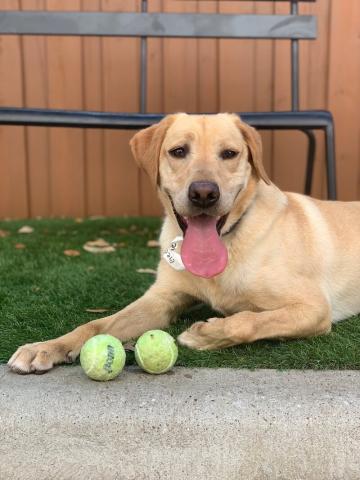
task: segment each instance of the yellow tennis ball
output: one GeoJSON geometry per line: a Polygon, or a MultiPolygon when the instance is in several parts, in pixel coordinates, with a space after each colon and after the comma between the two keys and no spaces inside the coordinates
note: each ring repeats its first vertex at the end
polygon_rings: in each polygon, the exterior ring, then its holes
{"type": "Polygon", "coordinates": [[[101,381],[113,380],[122,370],[124,368],[126,357],[125,351],[120,340],[110,335],[102,334],[90,338],[83,346],[80,353],[80,363],[87,376],[94,380],[101,381]]]}
{"type": "Polygon", "coordinates": [[[135,358],[139,366],[148,373],[155,374],[165,373],[173,367],[178,357],[178,349],[174,338],[169,334],[161,330],[149,330],[139,337],[135,346],[135,358]]]}

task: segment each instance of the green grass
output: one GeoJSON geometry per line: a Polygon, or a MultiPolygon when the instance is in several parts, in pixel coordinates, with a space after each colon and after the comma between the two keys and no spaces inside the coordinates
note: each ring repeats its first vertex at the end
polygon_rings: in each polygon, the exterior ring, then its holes
{"type": "MultiPolygon", "coordinates": [[[[154,219],[96,219],[78,223],[73,220],[44,220],[0,222],[0,229],[9,231],[11,235],[0,239],[0,362],[5,362],[18,346],[25,343],[49,339],[63,334],[82,323],[103,315],[85,312],[89,308],[108,308],[108,315],[117,311],[140,296],[154,280],[153,275],[137,273],[137,268],[155,268],[158,260],[158,250],[146,246],[147,240],[157,238],[161,221],[154,219]],[[100,237],[110,242],[125,242],[126,246],[110,254],[95,255],[82,250],[82,244],[100,237]],[[34,226],[33,234],[17,234],[18,228],[24,224],[34,226]],[[77,257],[68,257],[63,254],[64,249],[81,249],[81,255],[77,257]],[[20,242],[26,245],[26,249],[16,249],[15,244],[20,242]]],[[[264,341],[213,352],[199,352],[180,347],[178,365],[198,367],[222,367],[295,369],[360,369],[360,320],[356,317],[336,325],[330,335],[310,339],[284,342],[276,341],[264,341]]],[[[184,313],[177,323],[168,330],[176,336],[193,322],[214,315],[206,306],[184,313]]]]}

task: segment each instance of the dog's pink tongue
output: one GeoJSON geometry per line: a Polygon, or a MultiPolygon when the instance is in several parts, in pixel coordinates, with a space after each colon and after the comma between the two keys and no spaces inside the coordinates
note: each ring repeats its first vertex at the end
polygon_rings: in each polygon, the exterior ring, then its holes
{"type": "Polygon", "coordinates": [[[216,218],[205,215],[187,218],[188,225],[182,245],[181,250],[181,257],[186,269],[195,275],[207,278],[210,278],[222,272],[226,267],[228,259],[227,249],[220,239],[216,229],[216,218]]]}

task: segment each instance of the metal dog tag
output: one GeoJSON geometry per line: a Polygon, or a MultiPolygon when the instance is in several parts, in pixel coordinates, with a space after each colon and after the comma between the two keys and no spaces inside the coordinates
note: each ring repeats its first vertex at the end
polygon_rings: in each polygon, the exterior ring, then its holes
{"type": "Polygon", "coordinates": [[[178,271],[186,270],[185,269],[185,267],[183,263],[180,255],[176,250],[179,244],[183,241],[183,237],[181,236],[177,236],[171,243],[170,247],[167,249],[163,255],[163,257],[171,267],[178,271]]]}

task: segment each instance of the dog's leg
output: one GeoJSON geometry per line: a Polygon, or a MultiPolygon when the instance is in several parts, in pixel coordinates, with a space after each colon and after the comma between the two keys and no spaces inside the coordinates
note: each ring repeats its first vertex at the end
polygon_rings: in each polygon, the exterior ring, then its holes
{"type": "Polygon", "coordinates": [[[331,329],[331,318],[329,305],[325,301],[321,304],[315,305],[294,304],[271,311],[255,312],[241,312],[225,318],[213,318],[205,322],[196,322],[178,337],[179,343],[190,348],[202,350],[209,350],[222,348],[244,343],[249,343],[261,339],[288,338],[297,338],[308,337],[328,333],[331,329]]]}
{"type": "Polygon", "coordinates": [[[180,292],[170,285],[162,286],[155,283],[142,297],[114,315],[95,320],[80,326],[71,332],[61,337],[48,341],[24,345],[17,350],[8,362],[9,367],[15,372],[24,374],[29,373],[43,373],[52,368],[55,364],[64,363],[71,363],[78,355],[84,342],[94,335],[105,333],[110,334],[122,340],[126,340],[137,337],[147,330],[167,327],[181,309],[191,304],[191,298],[187,295],[180,292]]]}

